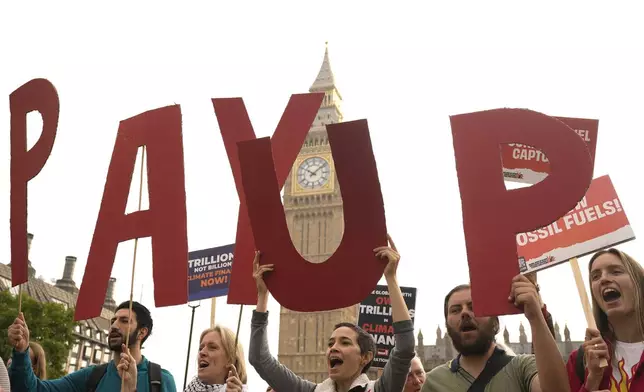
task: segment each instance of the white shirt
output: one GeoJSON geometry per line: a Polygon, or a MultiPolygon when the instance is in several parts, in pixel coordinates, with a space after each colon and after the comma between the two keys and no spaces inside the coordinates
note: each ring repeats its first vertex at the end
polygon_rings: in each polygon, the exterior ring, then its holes
{"type": "Polygon", "coordinates": [[[10,392],[10,385],[8,373],[3,360],[4,359],[0,358],[0,392],[10,392]]]}
{"type": "Polygon", "coordinates": [[[613,371],[610,382],[610,390],[620,392],[628,392],[630,387],[631,381],[642,355],[644,348],[644,342],[628,343],[617,341],[615,347],[615,355],[612,366],[613,367],[613,371]]]}

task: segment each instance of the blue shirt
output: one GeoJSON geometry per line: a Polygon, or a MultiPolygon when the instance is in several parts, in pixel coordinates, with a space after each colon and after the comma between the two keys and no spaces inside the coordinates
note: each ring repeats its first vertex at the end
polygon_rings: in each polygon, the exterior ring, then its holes
{"type": "MultiPolygon", "coordinates": [[[[13,349],[12,362],[8,370],[11,383],[11,392],[86,392],[86,386],[94,366],[84,368],[55,380],[39,380],[33,372],[28,350],[22,353],[18,352],[13,349]]],[[[98,384],[95,392],[112,392],[121,390],[121,380],[113,361],[109,361],[106,372],[98,384]]],[[[150,392],[148,374],[148,360],[144,356],[137,366],[137,392],[150,392]]],[[[173,376],[167,370],[161,369],[161,388],[161,392],[176,392],[176,386],[173,376]]]]}

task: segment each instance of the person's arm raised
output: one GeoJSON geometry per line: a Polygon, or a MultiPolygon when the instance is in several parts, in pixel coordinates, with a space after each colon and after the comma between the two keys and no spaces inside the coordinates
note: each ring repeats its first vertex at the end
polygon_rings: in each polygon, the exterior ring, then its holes
{"type": "Polygon", "coordinates": [[[292,371],[277,361],[271,354],[269,348],[267,335],[268,313],[267,307],[268,299],[268,290],[263,278],[263,274],[267,272],[273,271],[273,264],[259,265],[260,252],[256,252],[253,264],[253,276],[256,282],[258,294],[258,300],[256,309],[253,313],[251,323],[251,335],[248,358],[250,363],[261,378],[278,391],[311,392],[315,390],[316,385],[295,375],[292,371]]]}
{"type": "Polygon", "coordinates": [[[415,345],[415,340],[413,334],[413,325],[409,311],[406,304],[397,280],[397,269],[400,258],[398,251],[390,236],[387,237],[391,247],[382,247],[374,249],[377,257],[388,260],[388,264],[385,268],[384,273],[388,288],[392,310],[392,321],[395,339],[395,345],[393,350],[380,378],[375,385],[376,392],[395,391],[402,391],[404,387],[411,364],[411,361],[415,355],[414,349],[415,345]]]}
{"type": "Polygon", "coordinates": [[[533,379],[530,391],[535,392],[547,391],[552,392],[570,392],[570,388],[565,364],[544,317],[541,307],[541,303],[535,285],[523,275],[517,275],[512,282],[512,291],[508,299],[516,306],[522,308],[525,316],[530,323],[538,374],[533,379]]]}
{"type": "Polygon", "coordinates": [[[88,377],[91,372],[91,368],[85,368],[67,375],[59,379],[51,380],[41,380],[36,377],[33,371],[29,353],[29,330],[23,314],[22,311],[8,330],[9,343],[14,347],[12,351],[12,360],[11,365],[8,370],[11,387],[11,392],[55,392],[80,390],[81,386],[84,386],[88,377]]]}
{"type": "Polygon", "coordinates": [[[256,308],[256,312],[265,313],[267,312],[268,297],[269,293],[266,284],[263,279],[263,274],[267,272],[273,271],[274,266],[273,264],[259,265],[260,252],[256,250],[255,255],[253,262],[253,276],[256,282],[257,289],[258,295],[258,299],[256,308]]]}
{"type": "Polygon", "coordinates": [[[409,312],[397,280],[397,270],[400,259],[400,256],[394,243],[390,236],[388,235],[388,240],[390,244],[390,247],[381,247],[374,249],[377,257],[388,260],[388,262],[383,273],[387,283],[392,310],[392,318],[394,323],[400,321],[411,320],[409,312]]]}

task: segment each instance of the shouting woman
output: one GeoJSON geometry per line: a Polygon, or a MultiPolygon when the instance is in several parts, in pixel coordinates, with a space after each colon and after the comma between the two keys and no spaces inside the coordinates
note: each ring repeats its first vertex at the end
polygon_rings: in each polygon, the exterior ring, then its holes
{"type": "Polygon", "coordinates": [[[615,249],[610,249],[597,252],[589,261],[589,275],[592,297],[593,311],[598,330],[588,329],[586,333],[586,340],[580,349],[572,352],[567,365],[571,390],[575,392],[604,390],[617,391],[644,391],[644,373],[641,365],[644,360],[644,302],[643,298],[644,272],[641,265],[625,253],[615,249]],[[602,359],[606,360],[609,366],[602,368],[599,363],[602,359]]]}
{"type": "Polygon", "coordinates": [[[198,368],[197,375],[186,387],[185,392],[236,392],[247,391],[247,377],[243,350],[239,342],[235,348],[235,332],[223,326],[216,326],[205,330],[201,333],[198,357],[198,368]]]}
{"type": "Polygon", "coordinates": [[[268,310],[267,312],[268,290],[263,278],[263,274],[274,270],[273,264],[259,265],[259,252],[257,252],[253,264],[258,293],[258,303],[252,317],[251,338],[249,349],[249,361],[263,380],[278,391],[301,392],[347,392],[351,390],[357,392],[400,392],[404,387],[411,362],[415,355],[414,348],[413,325],[397,281],[397,268],[400,257],[392,241],[388,238],[391,247],[381,247],[374,249],[376,256],[388,260],[384,272],[391,301],[395,346],[380,378],[375,381],[370,381],[366,374],[376,354],[375,342],[371,335],[358,326],[347,322],[336,325],[329,339],[326,354],[329,377],[322,383],[316,384],[303,379],[281,364],[270,354],[267,336],[268,310]]]}

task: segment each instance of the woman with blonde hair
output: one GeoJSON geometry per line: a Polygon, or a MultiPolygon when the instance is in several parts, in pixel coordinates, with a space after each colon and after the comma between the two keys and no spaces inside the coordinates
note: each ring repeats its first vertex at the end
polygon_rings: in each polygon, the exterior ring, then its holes
{"type": "Polygon", "coordinates": [[[242,346],[238,343],[235,348],[235,333],[229,328],[217,325],[213,328],[207,329],[201,333],[198,356],[198,370],[197,375],[186,387],[185,392],[218,392],[247,391],[247,379],[246,366],[242,346]]]}
{"type": "Polygon", "coordinates": [[[571,390],[574,392],[603,390],[620,391],[644,391],[644,376],[641,365],[644,361],[644,302],[643,298],[644,270],[633,258],[621,251],[614,248],[597,252],[589,261],[589,276],[594,316],[598,329],[587,329],[586,340],[582,346],[571,354],[567,365],[571,390]],[[604,369],[600,365],[600,360],[606,360],[608,364],[604,369]]]}
{"type": "Polygon", "coordinates": [[[47,364],[45,352],[41,345],[35,342],[29,342],[30,350],[30,357],[33,370],[36,377],[41,380],[47,380],[47,364]]]}
{"type": "MultiPolygon", "coordinates": [[[[34,374],[38,379],[43,380],[47,380],[47,364],[45,352],[41,345],[35,342],[31,341],[29,344],[29,355],[31,364],[34,374]]],[[[11,363],[11,359],[8,360],[7,367],[10,367],[11,363]]]]}

